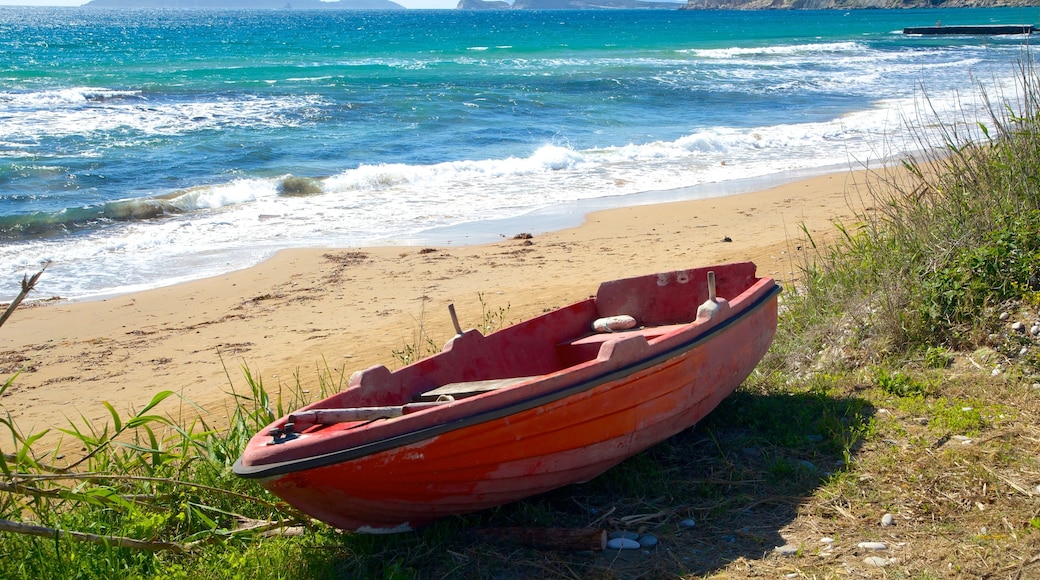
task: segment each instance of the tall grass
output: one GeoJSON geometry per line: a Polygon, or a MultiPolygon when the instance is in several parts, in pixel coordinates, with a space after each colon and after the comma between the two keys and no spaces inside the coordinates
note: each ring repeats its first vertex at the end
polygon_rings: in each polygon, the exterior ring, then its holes
{"type": "Polygon", "coordinates": [[[833,245],[817,245],[803,266],[802,286],[786,298],[781,343],[786,345],[793,361],[813,359],[828,347],[830,363],[852,365],[866,361],[848,360],[852,350],[873,353],[875,357],[912,355],[930,348],[968,349],[986,344],[994,330],[995,312],[1023,302],[1036,304],[1040,282],[1040,84],[1031,61],[1018,66],[1018,101],[994,100],[981,89],[982,113],[975,117],[970,107],[961,119],[929,118],[927,101],[922,105],[916,125],[938,128],[937,132],[914,129],[920,154],[902,161],[898,167],[874,171],[866,184],[869,195],[854,224],[839,224],[842,235],[833,245]],[[843,346],[868,347],[843,350],[843,346]]]}
{"type": "MultiPolygon", "coordinates": [[[[24,434],[8,412],[0,421],[7,435],[0,461],[0,530],[7,532],[0,541],[0,577],[45,578],[109,578],[120,570],[131,577],[176,576],[169,571],[215,566],[200,564],[199,555],[222,560],[206,577],[243,577],[241,566],[256,565],[241,561],[239,547],[272,532],[310,525],[310,519],[273,500],[256,483],[233,476],[230,468],[250,437],[268,423],[307,401],[298,381],[293,388],[268,391],[260,378],[244,367],[248,393],[231,392],[232,406],[216,428],[205,412],[170,391],[159,392],[143,407],[124,414],[105,401],[111,419],[97,425],[83,418],[67,422],[56,445],[42,446],[47,430],[24,434]],[[177,402],[175,412],[159,413],[159,408],[177,402]]],[[[326,368],[320,380],[321,393],[342,387],[342,378],[326,368]]],[[[0,389],[0,396],[17,379],[12,377],[0,389]]]]}

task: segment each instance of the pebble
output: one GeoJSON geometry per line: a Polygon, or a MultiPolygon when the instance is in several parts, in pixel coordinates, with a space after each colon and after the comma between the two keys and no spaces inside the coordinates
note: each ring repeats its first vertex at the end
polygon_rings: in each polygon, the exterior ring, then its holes
{"type": "Polygon", "coordinates": [[[881,520],[881,525],[887,527],[895,525],[894,518],[891,513],[885,513],[881,520]]]}
{"type": "Polygon", "coordinates": [[[893,562],[890,559],[882,557],[876,556],[871,556],[864,559],[863,562],[869,565],[879,567],[883,567],[887,566],[893,562]]]}
{"type": "Polygon", "coordinates": [[[824,537],[820,539],[820,542],[826,544],[832,544],[836,541],[832,538],[828,537],[824,537]]]}
{"type": "Polygon", "coordinates": [[[685,519],[679,522],[679,527],[684,528],[691,528],[695,527],[695,520],[691,518],[685,519]]]}
{"type": "Polygon", "coordinates": [[[646,548],[651,548],[655,547],[658,543],[658,539],[653,535],[648,533],[640,535],[637,541],[641,547],[646,548]]]}
{"type": "Polygon", "coordinates": [[[1033,325],[1030,330],[1030,334],[1034,336],[1040,335],[1040,325],[1033,325]]]}
{"type": "Polygon", "coordinates": [[[1021,322],[1016,321],[1016,322],[1011,325],[1012,330],[1013,330],[1017,332],[1023,332],[1025,328],[1024,324],[1021,322]]]}
{"type": "Polygon", "coordinates": [[[862,549],[873,550],[878,550],[878,551],[887,549],[887,545],[881,542],[859,542],[858,547],[862,549]]]}
{"type": "Polygon", "coordinates": [[[642,546],[636,540],[625,538],[614,538],[607,541],[607,548],[613,550],[638,549],[642,546]]]}
{"type": "Polygon", "coordinates": [[[627,531],[615,531],[608,534],[608,539],[624,539],[637,540],[640,536],[637,532],[627,531]]]}
{"type": "Polygon", "coordinates": [[[799,549],[797,545],[787,544],[786,545],[775,547],[774,550],[777,554],[785,556],[791,556],[796,555],[799,549]]]}
{"type": "Polygon", "coordinates": [[[1001,312],[999,316],[999,320],[1004,321],[1008,320],[1010,318],[1010,314],[1007,312],[1001,312]]]}

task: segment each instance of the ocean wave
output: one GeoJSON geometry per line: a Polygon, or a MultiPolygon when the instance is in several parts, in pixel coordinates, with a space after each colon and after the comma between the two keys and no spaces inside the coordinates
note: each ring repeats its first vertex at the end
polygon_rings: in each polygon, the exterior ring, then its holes
{"type": "Polygon", "coordinates": [[[554,145],[544,145],[527,157],[512,157],[504,159],[464,160],[428,165],[389,164],[361,165],[324,180],[324,191],[330,192],[382,190],[404,186],[424,186],[443,185],[447,183],[470,182],[492,178],[515,177],[560,170],[574,167],[586,159],[581,152],[554,145]]]}
{"type": "MultiPolygon", "coordinates": [[[[308,95],[274,95],[260,96],[247,94],[223,95],[203,94],[182,96],[178,95],[151,95],[143,91],[129,90],[71,88],[29,93],[0,93],[0,141],[32,148],[35,143],[43,139],[60,139],[75,136],[87,137],[100,136],[92,147],[80,148],[80,153],[89,155],[95,146],[113,146],[112,135],[137,135],[136,139],[164,136],[176,136],[199,132],[238,128],[289,127],[300,124],[324,101],[319,97],[308,95]]],[[[132,139],[122,145],[135,143],[132,139]]]]}
{"type": "Polygon", "coordinates": [[[279,179],[241,179],[222,184],[199,187],[152,197],[119,200],[86,207],[71,207],[51,212],[37,212],[0,216],[0,239],[14,240],[52,236],[61,233],[69,233],[95,229],[104,223],[146,221],[183,215],[204,210],[213,210],[255,201],[260,198],[276,196],[279,179]]]}
{"type": "Polygon", "coordinates": [[[703,59],[730,59],[748,56],[764,56],[793,55],[810,53],[815,54],[851,53],[856,52],[866,52],[870,49],[866,44],[848,41],[843,42],[772,45],[757,47],[736,47],[705,49],[678,49],[677,53],[691,54],[703,59]]]}
{"type": "Polygon", "coordinates": [[[123,90],[89,87],[70,87],[66,88],[27,92],[20,92],[0,91],[0,104],[13,108],[24,109],[37,109],[46,107],[67,106],[78,106],[90,103],[97,103],[132,98],[141,98],[141,91],[133,90],[123,90]]]}

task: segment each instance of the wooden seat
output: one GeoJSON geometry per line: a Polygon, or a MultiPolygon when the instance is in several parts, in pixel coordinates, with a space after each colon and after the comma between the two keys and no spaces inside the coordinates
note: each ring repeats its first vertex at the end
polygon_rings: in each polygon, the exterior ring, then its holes
{"type": "Polygon", "coordinates": [[[600,347],[606,342],[632,336],[643,336],[649,341],[689,326],[689,324],[676,324],[672,325],[653,326],[609,333],[598,333],[587,335],[571,341],[567,341],[557,344],[557,351],[564,366],[571,366],[594,359],[598,355],[600,347]]]}
{"type": "Polygon", "coordinates": [[[455,399],[461,399],[514,385],[535,378],[534,376],[525,376],[521,377],[513,377],[450,383],[423,393],[418,397],[417,401],[435,401],[439,398],[449,396],[455,399]]]}

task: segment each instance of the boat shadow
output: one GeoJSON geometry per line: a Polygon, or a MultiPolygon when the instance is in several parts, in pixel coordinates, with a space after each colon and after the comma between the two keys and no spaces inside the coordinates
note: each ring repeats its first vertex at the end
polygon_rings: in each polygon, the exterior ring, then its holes
{"type": "MultiPolygon", "coordinates": [[[[567,487],[523,501],[461,519],[471,532],[485,527],[566,528],[598,527],[610,531],[628,531],[653,535],[658,545],[649,549],[576,553],[542,548],[529,559],[512,554],[509,559],[516,577],[568,577],[577,571],[581,577],[648,578],[709,574],[739,560],[779,559],[776,548],[798,542],[785,538],[783,533],[818,489],[835,484],[848,473],[848,466],[869,431],[875,411],[866,400],[815,393],[757,393],[741,390],[729,397],[701,423],[628,460],[590,482],[567,487]]],[[[482,555],[494,557],[494,545],[486,546],[492,552],[471,552],[478,562],[482,555]]],[[[462,533],[462,537],[480,539],[480,534],[462,533]]]]}

